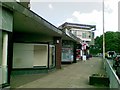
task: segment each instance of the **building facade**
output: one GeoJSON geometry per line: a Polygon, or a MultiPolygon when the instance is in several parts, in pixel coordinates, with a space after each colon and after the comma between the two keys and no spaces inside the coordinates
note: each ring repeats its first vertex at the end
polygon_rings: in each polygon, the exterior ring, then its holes
{"type": "Polygon", "coordinates": [[[90,45],[94,45],[94,31],[96,30],[96,26],[94,25],[90,25],[82,24],[70,23],[66,22],[60,26],[58,27],[62,29],[67,33],[71,33],[76,36],[78,36],[76,37],[80,39],[80,44],[78,44],[77,53],[80,53],[77,55],[80,55],[76,57],[80,58],[78,60],[82,57],[84,56],[82,55],[86,55],[86,56],[90,54],[89,51],[89,49],[90,45]]]}
{"type": "Polygon", "coordinates": [[[96,26],[94,25],[90,25],[82,24],[70,23],[66,22],[60,26],[58,27],[64,29],[66,33],[70,32],[76,36],[81,39],[81,44],[82,42],[83,41],[84,41],[88,43],[90,45],[94,45],[94,31],[96,30],[96,26]]]}
{"type": "MultiPolygon", "coordinates": [[[[47,21],[43,18],[38,15],[22,5],[18,2],[16,2],[13,0],[13,2],[0,2],[0,48],[2,48],[0,51],[0,87],[2,87],[2,88],[10,85],[10,76],[14,74],[14,75],[19,74],[31,74],[36,73],[47,72],[51,70],[52,69],[61,69],[62,47],[62,41],[66,40],[72,43],[73,49],[74,52],[75,50],[75,45],[78,41],[76,40],[78,40],[74,35],[65,33],[60,29],[56,27],[47,21]]],[[[73,60],[75,63],[75,56],[73,56],[73,60]]],[[[75,53],[72,54],[75,55],[75,53]]]]}

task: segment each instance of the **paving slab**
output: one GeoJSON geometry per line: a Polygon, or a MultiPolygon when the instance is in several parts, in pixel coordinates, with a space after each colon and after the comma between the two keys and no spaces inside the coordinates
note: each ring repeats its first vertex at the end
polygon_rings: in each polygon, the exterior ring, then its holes
{"type": "Polygon", "coordinates": [[[13,87],[14,88],[15,81],[17,81],[21,83],[23,82],[24,84],[19,85],[16,87],[15,88],[107,88],[104,86],[97,86],[89,85],[89,76],[95,73],[106,74],[104,68],[102,58],[96,57],[94,57],[89,60],[83,61],[79,61],[76,63],[64,65],[63,64],[62,69],[56,70],[53,71],[48,73],[49,74],[44,74],[30,75],[24,76],[19,79],[20,76],[16,76],[19,78],[14,79],[14,77],[12,77],[13,79],[11,81],[11,87],[13,87]],[[26,79],[25,78],[29,79],[33,79],[30,81],[30,80],[28,81],[30,82],[24,83],[26,79]]]}

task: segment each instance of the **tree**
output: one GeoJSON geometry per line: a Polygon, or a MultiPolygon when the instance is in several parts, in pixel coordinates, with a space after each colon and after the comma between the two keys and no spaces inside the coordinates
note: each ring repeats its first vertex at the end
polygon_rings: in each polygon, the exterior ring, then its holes
{"type": "MultiPolygon", "coordinates": [[[[115,32],[109,31],[105,33],[105,49],[106,53],[108,51],[117,51],[115,52],[120,53],[120,32],[115,32]]],[[[90,51],[92,54],[102,53],[103,51],[103,35],[99,36],[101,37],[97,36],[95,39],[95,45],[93,46],[91,46],[90,51]]]]}

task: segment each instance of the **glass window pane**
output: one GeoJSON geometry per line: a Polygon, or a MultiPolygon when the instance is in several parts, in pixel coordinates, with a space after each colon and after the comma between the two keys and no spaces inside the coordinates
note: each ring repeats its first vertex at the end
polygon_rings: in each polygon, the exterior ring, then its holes
{"type": "Polygon", "coordinates": [[[82,38],[86,38],[86,33],[82,33],[82,38]]]}

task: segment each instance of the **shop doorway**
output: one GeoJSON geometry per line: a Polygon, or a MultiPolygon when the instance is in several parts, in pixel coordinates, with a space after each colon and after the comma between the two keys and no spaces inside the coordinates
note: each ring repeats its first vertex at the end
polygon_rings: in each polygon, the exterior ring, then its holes
{"type": "Polygon", "coordinates": [[[54,45],[50,45],[49,48],[49,68],[55,68],[56,65],[55,60],[55,46],[54,45]]]}

